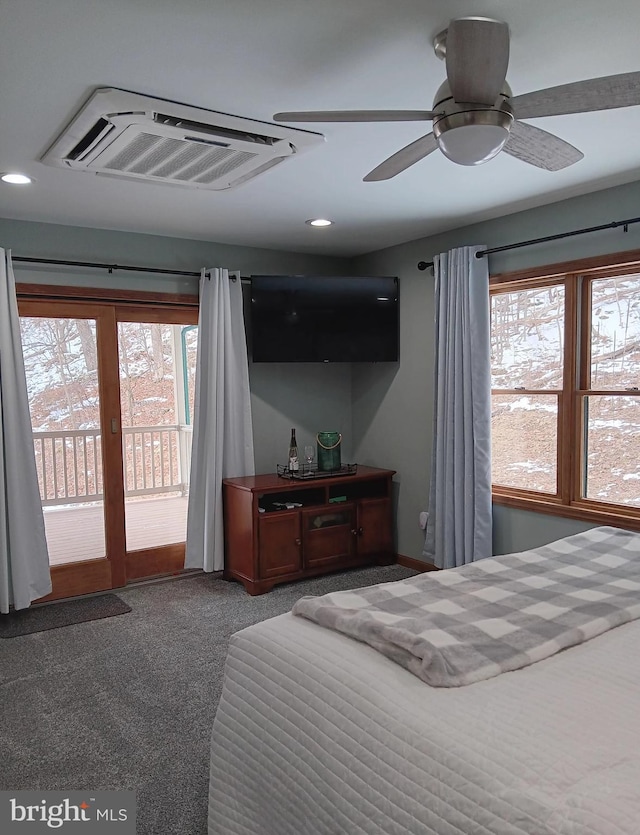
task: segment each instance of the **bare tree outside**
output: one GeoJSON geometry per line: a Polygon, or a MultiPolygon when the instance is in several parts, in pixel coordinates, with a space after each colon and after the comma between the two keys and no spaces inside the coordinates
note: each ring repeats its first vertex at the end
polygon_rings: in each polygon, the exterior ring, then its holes
{"type": "Polygon", "coordinates": [[[95,496],[102,492],[102,471],[95,321],[59,318],[21,317],[20,322],[29,404],[34,437],[34,448],[41,495],[44,502],[55,503],[58,497],[95,496]]]}
{"type": "Polygon", "coordinates": [[[75,319],[77,329],[86,368],[91,372],[97,370],[97,352],[95,335],[95,331],[92,329],[90,321],[85,319],[75,319]]]}
{"type": "Polygon", "coordinates": [[[597,390],[612,390],[621,393],[613,395],[590,395],[585,405],[588,452],[585,492],[588,498],[640,506],[640,401],[638,397],[624,396],[624,391],[638,391],[640,387],[640,276],[632,275],[593,281],[592,303],[591,364],[591,388],[597,390]]]}

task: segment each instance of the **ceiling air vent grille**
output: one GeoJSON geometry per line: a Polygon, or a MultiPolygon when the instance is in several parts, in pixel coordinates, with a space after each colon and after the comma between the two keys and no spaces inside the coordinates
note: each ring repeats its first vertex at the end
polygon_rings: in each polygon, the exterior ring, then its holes
{"type": "Polygon", "coordinates": [[[247,161],[255,159],[255,155],[249,154],[245,152],[227,152],[228,155],[226,159],[221,156],[218,161],[218,164],[209,170],[203,172],[195,179],[199,183],[207,184],[214,181],[220,177],[224,177],[228,175],[240,166],[244,166],[247,161]]]}
{"type": "Polygon", "coordinates": [[[276,137],[255,133],[248,133],[247,131],[234,129],[228,127],[214,126],[210,124],[183,119],[179,119],[163,114],[155,114],[155,121],[162,124],[173,126],[182,130],[195,132],[201,135],[209,135],[232,139],[237,139],[257,144],[271,145],[280,140],[276,137]]]}
{"type": "Polygon", "coordinates": [[[110,88],[102,88],[96,91],[67,128],[41,158],[45,164],[112,176],[207,189],[227,189],[246,181],[284,160],[321,143],[324,138],[321,134],[214,112],[110,88]]]}
{"type": "Polygon", "coordinates": [[[164,160],[167,154],[167,144],[172,149],[179,147],[181,143],[177,140],[165,139],[145,133],[140,133],[107,163],[103,166],[111,170],[130,171],[137,173],[148,173],[144,170],[136,170],[136,164],[157,146],[161,144],[162,148],[156,148],[156,154],[164,160]]]}
{"type": "Polygon", "coordinates": [[[162,138],[143,133],[138,135],[103,167],[112,172],[119,171],[123,173],[143,175],[164,180],[173,179],[185,182],[195,181],[202,182],[211,182],[230,173],[255,158],[256,154],[224,148],[215,148],[195,142],[184,141],[162,138]]]}

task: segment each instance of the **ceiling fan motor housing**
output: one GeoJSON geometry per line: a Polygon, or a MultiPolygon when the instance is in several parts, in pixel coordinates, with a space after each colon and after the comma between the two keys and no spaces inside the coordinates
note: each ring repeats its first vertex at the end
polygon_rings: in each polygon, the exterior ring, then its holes
{"type": "Polygon", "coordinates": [[[451,93],[449,84],[446,80],[437,91],[434,101],[433,132],[442,153],[455,163],[469,166],[481,164],[490,160],[501,151],[508,139],[514,116],[509,101],[511,91],[507,84],[503,84],[503,91],[492,106],[473,103],[456,102],[451,93]]]}

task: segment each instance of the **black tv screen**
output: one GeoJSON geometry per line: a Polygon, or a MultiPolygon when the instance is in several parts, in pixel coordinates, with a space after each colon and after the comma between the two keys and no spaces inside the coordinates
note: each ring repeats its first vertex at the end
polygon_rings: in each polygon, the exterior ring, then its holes
{"type": "Polygon", "coordinates": [[[252,357],[254,362],[378,362],[397,361],[399,354],[399,283],[397,277],[269,276],[251,277],[251,309],[252,357]]]}

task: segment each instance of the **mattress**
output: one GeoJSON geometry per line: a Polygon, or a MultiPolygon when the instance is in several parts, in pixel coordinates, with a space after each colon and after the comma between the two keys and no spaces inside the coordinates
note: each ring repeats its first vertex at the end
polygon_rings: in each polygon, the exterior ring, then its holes
{"type": "Polygon", "coordinates": [[[640,623],[634,621],[523,669],[456,689],[433,688],[372,648],[289,613],[236,633],[231,640],[222,695],[212,732],[209,835],[525,835],[636,835],[640,830],[640,623]]]}

